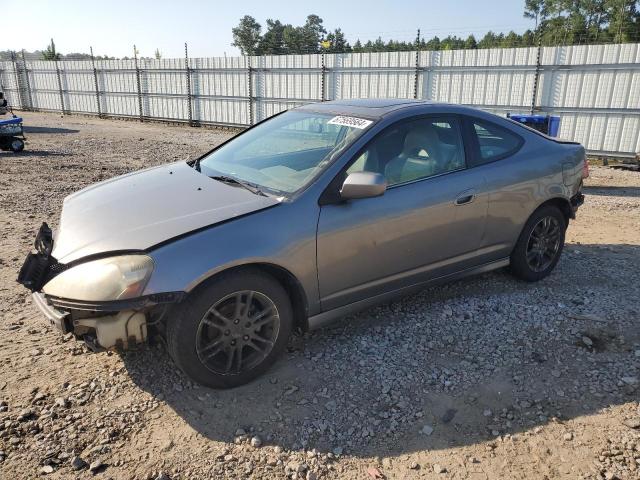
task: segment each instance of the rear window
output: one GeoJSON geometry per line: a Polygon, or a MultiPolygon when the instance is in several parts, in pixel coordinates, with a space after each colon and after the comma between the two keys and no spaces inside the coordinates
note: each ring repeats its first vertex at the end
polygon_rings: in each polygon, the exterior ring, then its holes
{"type": "Polygon", "coordinates": [[[480,163],[487,163],[504,158],[516,152],[520,147],[522,143],[522,138],[509,130],[488,122],[480,121],[474,119],[472,122],[478,142],[479,149],[480,163]]]}

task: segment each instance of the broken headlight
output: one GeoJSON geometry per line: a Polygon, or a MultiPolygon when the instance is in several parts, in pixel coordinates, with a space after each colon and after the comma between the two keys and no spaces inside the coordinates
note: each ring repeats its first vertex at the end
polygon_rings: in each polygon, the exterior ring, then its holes
{"type": "Polygon", "coordinates": [[[80,264],[62,272],[46,284],[43,289],[45,294],[61,298],[85,301],[109,301],[135,298],[141,295],[150,277],[154,267],[153,260],[147,255],[125,255],[123,256],[109,257],[80,264]]]}

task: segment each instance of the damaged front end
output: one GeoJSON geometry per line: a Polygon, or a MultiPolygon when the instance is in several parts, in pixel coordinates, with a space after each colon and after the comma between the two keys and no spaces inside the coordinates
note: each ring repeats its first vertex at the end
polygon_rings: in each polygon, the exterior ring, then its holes
{"type": "Polygon", "coordinates": [[[31,290],[34,303],[56,329],[64,333],[71,333],[85,340],[92,349],[128,349],[148,340],[148,326],[161,322],[168,305],[181,300],[183,294],[179,292],[142,296],[144,289],[154,268],[153,260],[142,252],[102,257],[65,265],[58,262],[51,254],[54,240],[51,229],[43,222],[34,243],[35,251],[28,254],[18,276],[18,282],[31,290]]]}

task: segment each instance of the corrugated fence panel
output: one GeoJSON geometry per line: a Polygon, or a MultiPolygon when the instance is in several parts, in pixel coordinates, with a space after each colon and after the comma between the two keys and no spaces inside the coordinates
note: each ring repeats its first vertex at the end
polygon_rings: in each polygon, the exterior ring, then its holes
{"type": "Polygon", "coordinates": [[[29,73],[30,95],[33,108],[44,110],[61,110],[60,89],[59,91],[58,77],[55,62],[36,61],[27,63],[27,68],[29,73]]]}
{"type": "Polygon", "coordinates": [[[60,61],[59,66],[61,73],[61,82],[64,93],[65,105],[65,109],[75,112],[88,113],[96,112],[95,85],[92,66],[90,62],[82,61],[60,61]]]}
{"type": "MultiPolygon", "coordinates": [[[[386,97],[423,99],[469,105],[499,114],[528,112],[531,107],[538,49],[533,48],[442,51],[357,53],[342,54],[196,58],[185,59],[96,60],[95,65],[90,61],[26,62],[20,58],[0,63],[0,83],[10,104],[17,107],[59,111],[75,112],[98,113],[105,115],[176,120],[239,126],[252,124],[279,112],[305,103],[334,99],[386,97]]],[[[538,88],[535,104],[536,111],[559,115],[561,119],[560,137],[583,143],[590,152],[632,155],[640,149],[640,44],[635,44],[546,47],[542,49],[538,88]]]]}
{"type": "Polygon", "coordinates": [[[17,107],[21,105],[18,86],[17,83],[17,79],[14,62],[9,61],[0,61],[0,87],[3,91],[8,104],[17,107]]]}
{"type": "Polygon", "coordinates": [[[322,100],[321,77],[321,55],[285,55],[281,56],[269,56],[251,57],[253,93],[255,100],[255,121],[259,121],[284,110],[306,103],[322,100]]]}
{"type": "Polygon", "coordinates": [[[98,70],[98,81],[99,89],[102,93],[101,100],[102,110],[106,115],[127,116],[137,116],[140,114],[138,105],[137,94],[137,85],[135,65],[134,60],[103,60],[95,62],[98,70]]]}
{"type": "Polygon", "coordinates": [[[583,144],[592,152],[632,154],[640,150],[640,49],[638,44],[618,45],[591,45],[544,48],[542,56],[542,70],[537,102],[541,109],[561,117],[560,136],[583,144]]]}
{"type": "Polygon", "coordinates": [[[212,58],[200,58],[190,59],[192,90],[193,118],[197,121],[218,124],[241,125],[249,124],[248,73],[248,60],[243,57],[216,57],[212,58]]]}
{"type": "Polygon", "coordinates": [[[398,98],[411,98],[413,94],[415,71],[415,52],[381,52],[377,53],[359,53],[326,55],[326,64],[328,68],[330,99],[391,97],[398,98]]]}

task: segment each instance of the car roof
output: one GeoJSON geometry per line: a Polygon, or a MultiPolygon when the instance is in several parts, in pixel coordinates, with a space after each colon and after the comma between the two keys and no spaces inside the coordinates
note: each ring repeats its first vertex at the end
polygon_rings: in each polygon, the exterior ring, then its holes
{"type": "Polygon", "coordinates": [[[356,99],[338,100],[305,104],[293,110],[306,111],[327,114],[360,117],[376,121],[389,114],[403,110],[410,116],[412,111],[419,115],[428,113],[441,114],[462,114],[492,122],[520,133],[528,129],[517,122],[471,106],[415,99],[403,99],[372,98],[368,99],[356,99]]]}
{"type": "Polygon", "coordinates": [[[297,108],[296,110],[314,111],[315,112],[359,116],[367,118],[379,118],[391,112],[402,108],[433,105],[434,106],[443,106],[447,104],[415,99],[381,98],[366,98],[362,99],[352,99],[336,100],[318,103],[311,103],[297,108]]]}

